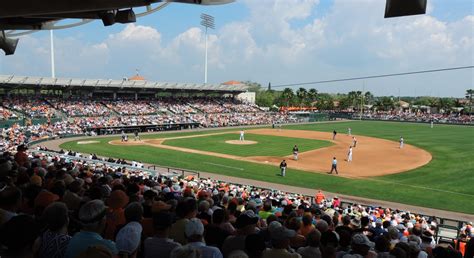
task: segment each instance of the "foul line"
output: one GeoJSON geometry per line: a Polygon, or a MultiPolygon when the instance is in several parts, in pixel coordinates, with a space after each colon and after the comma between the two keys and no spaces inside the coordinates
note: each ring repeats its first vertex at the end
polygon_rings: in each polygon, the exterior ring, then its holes
{"type": "Polygon", "coordinates": [[[220,164],[208,162],[204,162],[202,163],[207,164],[223,167],[233,169],[242,171],[245,169],[241,168],[230,166],[220,164]]]}

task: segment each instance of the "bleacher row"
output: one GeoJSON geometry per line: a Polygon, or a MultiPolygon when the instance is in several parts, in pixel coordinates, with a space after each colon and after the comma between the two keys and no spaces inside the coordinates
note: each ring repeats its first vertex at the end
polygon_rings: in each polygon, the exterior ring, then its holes
{"type": "Polygon", "coordinates": [[[17,118],[22,115],[31,118],[48,117],[50,118],[65,115],[69,117],[92,117],[118,115],[152,115],[165,113],[182,114],[197,114],[202,113],[206,114],[227,113],[250,113],[263,112],[258,106],[250,104],[244,104],[228,98],[167,98],[148,100],[142,100],[120,99],[113,100],[107,99],[79,99],[71,98],[67,99],[50,97],[14,97],[2,99],[2,119],[8,119],[17,118]]]}
{"type": "Polygon", "coordinates": [[[435,218],[394,209],[345,203],[340,198],[326,198],[321,191],[315,191],[314,197],[251,186],[200,178],[195,176],[168,177],[150,174],[139,166],[131,167],[119,165],[132,162],[109,159],[105,160],[120,166],[110,166],[100,160],[73,152],[52,153],[28,150],[20,145],[16,154],[4,152],[0,160],[0,257],[174,257],[230,257],[262,257],[266,258],[289,257],[448,257],[473,257],[472,222],[461,224],[460,237],[449,243],[438,242],[438,224],[435,218]]]}

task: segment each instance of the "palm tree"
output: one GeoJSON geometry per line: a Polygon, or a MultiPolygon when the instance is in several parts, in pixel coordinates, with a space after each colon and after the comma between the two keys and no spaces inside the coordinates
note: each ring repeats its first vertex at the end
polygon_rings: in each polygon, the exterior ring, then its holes
{"type": "Polygon", "coordinates": [[[313,88],[309,90],[308,93],[308,97],[311,103],[315,102],[317,99],[318,95],[318,91],[315,89],[313,88]]]}
{"type": "Polygon", "coordinates": [[[291,105],[290,104],[290,102],[294,97],[294,93],[292,89],[290,88],[285,88],[283,91],[281,96],[284,101],[285,101],[287,106],[291,105]]]}
{"type": "Polygon", "coordinates": [[[368,105],[369,105],[373,102],[374,98],[373,94],[369,91],[368,91],[364,93],[364,103],[368,105]]]}
{"type": "Polygon", "coordinates": [[[469,89],[467,90],[466,91],[466,98],[468,101],[469,108],[469,112],[470,114],[472,113],[473,99],[474,93],[474,89],[469,89]]]}
{"type": "Polygon", "coordinates": [[[297,96],[300,107],[302,107],[305,102],[307,98],[308,94],[307,90],[304,88],[299,88],[296,92],[296,96],[297,96]]]}

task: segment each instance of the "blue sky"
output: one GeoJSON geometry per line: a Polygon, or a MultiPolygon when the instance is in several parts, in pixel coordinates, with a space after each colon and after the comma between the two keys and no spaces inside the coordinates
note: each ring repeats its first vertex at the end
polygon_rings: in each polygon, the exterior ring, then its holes
{"type": "MultiPolygon", "coordinates": [[[[180,82],[203,82],[204,33],[199,25],[201,13],[207,13],[216,17],[216,29],[209,32],[209,82],[218,83],[229,80],[251,80],[267,85],[270,81],[273,85],[378,74],[471,65],[474,61],[474,2],[467,0],[428,0],[428,14],[424,15],[387,19],[383,19],[385,0],[239,0],[234,3],[220,6],[201,6],[181,4],[172,4],[157,13],[141,18],[134,24],[103,27],[99,20],[80,27],[55,32],[57,77],[120,78],[133,75],[136,69],[149,80],[180,82]]],[[[323,92],[342,92],[365,89],[380,95],[411,95],[462,96],[466,89],[474,87],[473,69],[462,71],[320,85],[307,85],[323,92]]],[[[15,56],[0,57],[0,74],[50,76],[49,47],[49,32],[39,32],[21,38],[15,56]]]]}

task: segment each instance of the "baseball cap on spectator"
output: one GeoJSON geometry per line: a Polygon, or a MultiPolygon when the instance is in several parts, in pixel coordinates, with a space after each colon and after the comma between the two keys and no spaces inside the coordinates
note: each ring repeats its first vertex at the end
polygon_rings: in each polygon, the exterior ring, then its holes
{"type": "Polygon", "coordinates": [[[270,235],[273,240],[282,240],[294,237],[296,234],[296,232],[294,230],[288,229],[282,226],[280,227],[276,227],[271,231],[270,235]]]}
{"type": "Polygon", "coordinates": [[[186,237],[197,236],[195,235],[202,236],[204,233],[204,226],[199,218],[192,218],[186,223],[185,228],[185,235],[186,237]]]}
{"type": "Polygon", "coordinates": [[[137,222],[130,222],[120,229],[117,235],[116,240],[116,247],[120,253],[133,254],[138,248],[140,243],[142,231],[142,226],[137,222]]]}
{"type": "Polygon", "coordinates": [[[361,226],[361,222],[359,218],[355,218],[351,219],[351,220],[350,224],[355,227],[359,228],[361,226]]]}
{"type": "Polygon", "coordinates": [[[117,209],[125,207],[129,201],[129,198],[125,192],[121,190],[116,190],[111,193],[107,203],[110,208],[117,209]]]}
{"type": "Polygon", "coordinates": [[[50,192],[46,190],[42,191],[37,195],[37,196],[34,201],[34,206],[35,208],[40,207],[45,208],[50,204],[58,200],[59,200],[59,196],[50,192]]]}
{"type": "Polygon", "coordinates": [[[158,212],[166,211],[170,210],[172,206],[170,204],[164,203],[166,202],[159,200],[161,201],[157,201],[153,202],[152,207],[152,213],[160,213],[158,212]]]}
{"type": "Polygon", "coordinates": [[[244,212],[237,218],[236,223],[236,227],[239,229],[243,228],[247,226],[257,224],[257,223],[259,219],[252,210],[248,210],[244,212]]]}
{"type": "Polygon", "coordinates": [[[362,234],[354,234],[352,237],[352,243],[356,245],[364,245],[372,248],[376,245],[368,239],[366,235],[362,234]]]}
{"type": "Polygon", "coordinates": [[[153,216],[153,224],[155,229],[158,230],[163,230],[167,228],[172,226],[173,222],[173,216],[171,213],[165,212],[160,212],[158,213],[154,213],[153,216]]]}

